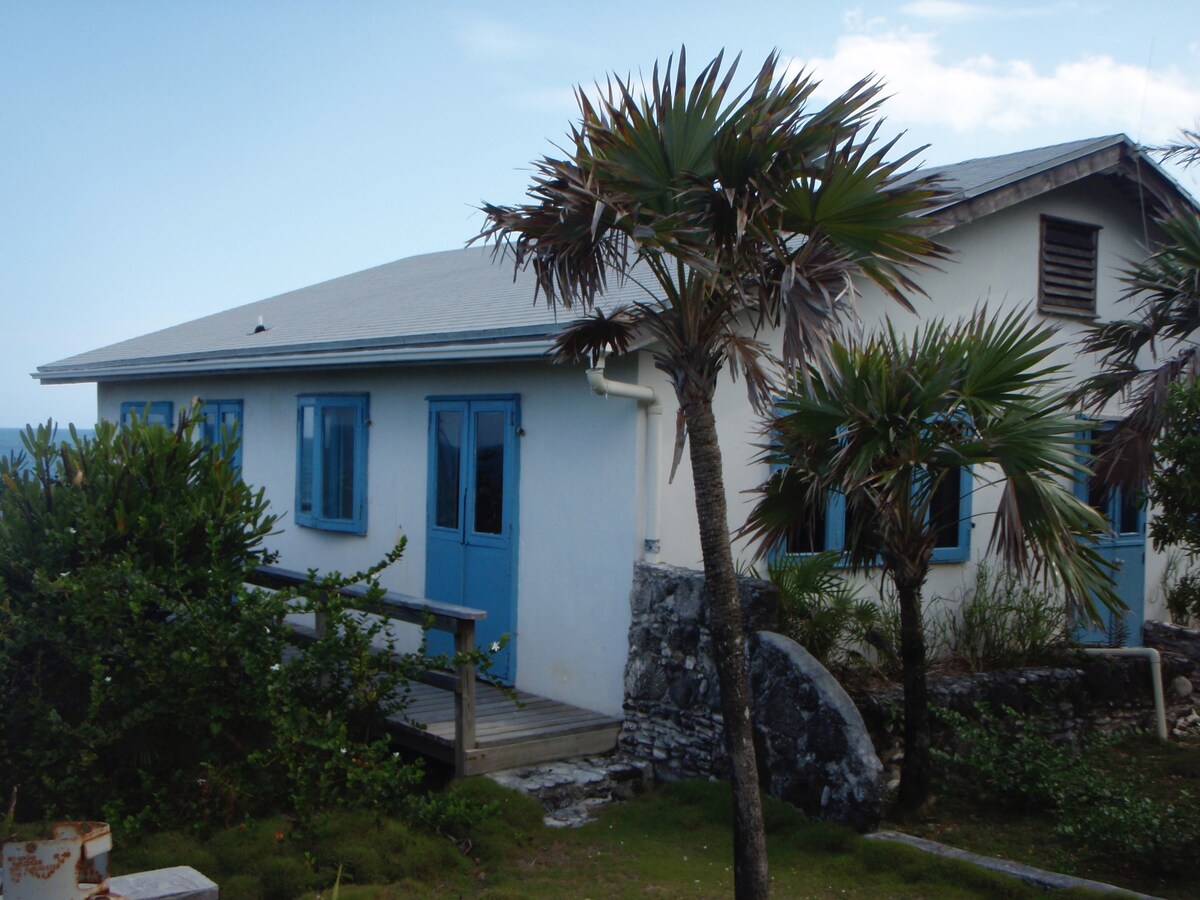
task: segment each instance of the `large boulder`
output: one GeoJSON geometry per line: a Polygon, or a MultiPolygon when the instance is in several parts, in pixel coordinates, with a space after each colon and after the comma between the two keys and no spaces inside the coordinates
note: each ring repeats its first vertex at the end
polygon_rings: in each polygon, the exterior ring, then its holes
{"type": "Polygon", "coordinates": [[[763,790],[800,808],[813,816],[842,823],[863,832],[876,828],[880,820],[886,791],[882,775],[883,769],[857,707],[830,673],[794,640],[775,633],[762,631],[751,634],[749,645],[751,693],[754,699],[755,742],[763,790]]]}

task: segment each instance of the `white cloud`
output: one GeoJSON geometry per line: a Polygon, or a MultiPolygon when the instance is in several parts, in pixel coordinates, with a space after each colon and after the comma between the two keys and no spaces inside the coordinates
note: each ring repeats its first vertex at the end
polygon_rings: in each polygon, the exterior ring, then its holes
{"type": "Polygon", "coordinates": [[[501,62],[517,61],[532,57],[541,47],[541,41],[529,34],[504,23],[483,19],[476,19],[465,23],[457,33],[458,40],[469,52],[486,60],[501,62]]]}
{"type": "Polygon", "coordinates": [[[839,38],[831,57],[803,60],[803,67],[814,71],[829,88],[823,92],[831,96],[871,71],[884,78],[889,96],[885,109],[891,121],[902,125],[945,126],[961,133],[981,129],[1007,133],[1043,126],[1074,126],[1083,135],[1120,131],[1147,142],[1164,140],[1182,124],[1192,122],[1200,109],[1200,87],[1171,70],[1153,71],[1141,66],[1122,63],[1106,55],[1083,55],[1041,71],[1030,60],[983,55],[947,61],[933,36],[902,30],[885,31],[874,29],[869,33],[848,34],[839,38]]]}
{"type": "Polygon", "coordinates": [[[997,6],[963,2],[959,0],[914,0],[901,7],[901,12],[913,17],[945,24],[950,24],[991,19],[1013,19],[1044,18],[1062,15],[1080,16],[1096,12],[1070,0],[1028,6],[1006,5],[997,6]]]}
{"type": "Polygon", "coordinates": [[[902,6],[902,12],[915,17],[946,22],[958,22],[971,21],[988,16],[993,11],[986,7],[954,0],[917,0],[902,6]]]}

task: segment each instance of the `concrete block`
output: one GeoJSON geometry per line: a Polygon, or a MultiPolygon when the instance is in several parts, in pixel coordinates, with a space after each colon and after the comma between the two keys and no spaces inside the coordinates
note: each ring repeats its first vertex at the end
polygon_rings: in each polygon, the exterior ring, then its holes
{"type": "Polygon", "coordinates": [[[128,900],[218,900],[219,892],[217,884],[193,868],[185,865],[112,877],[110,881],[110,892],[128,900]]]}

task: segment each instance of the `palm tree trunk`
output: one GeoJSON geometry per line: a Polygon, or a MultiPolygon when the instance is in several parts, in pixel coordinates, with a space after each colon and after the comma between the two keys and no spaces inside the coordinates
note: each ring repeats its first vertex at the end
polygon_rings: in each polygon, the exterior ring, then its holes
{"type": "Polygon", "coordinates": [[[730,757],[734,815],[735,893],[737,900],[767,898],[769,893],[768,866],[755,752],[743,624],[728,529],[727,509],[720,451],[712,408],[712,393],[701,388],[684,389],[689,394],[680,398],[688,436],[696,506],[710,614],[714,657],[719,683],[726,749],[730,757]]]}
{"type": "Polygon", "coordinates": [[[922,619],[920,590],[918,585],[896,582],[900,610],[902,675],[904,698],[904,732],[905,750],[902,766],[898,802],[903,809],[917,809],[927,800],[931,778],[930,757],[931,735],[926,674],[926,652],[922,619]]]}

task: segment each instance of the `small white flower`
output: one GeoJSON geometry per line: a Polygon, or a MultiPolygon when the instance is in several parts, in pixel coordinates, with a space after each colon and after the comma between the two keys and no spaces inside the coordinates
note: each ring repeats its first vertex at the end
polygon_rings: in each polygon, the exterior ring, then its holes
{"type": "Polygon", "coordinates": [[[76,529],[74,527],[70,527],[67,529],[70,534],[74,534],[76,533],[76,529]]]}
{"type": "Polygon", "coordinates": [[[104,680],[105,683],[110,683],[112,679],[111,680],[111,676],[105,676],[103,680],[104,680]]]}
{"type": "Polygon", "coordinates": [[[340,751],[340,753],[344,755],[345,754],[347,753],[347,749],[345,748],[341,748],[340,751]]]}
{"type": "Polygon", "coordinates": [[[278,663],[274,664],[270,667],[271,672],[272,671],[279,671],[281,667],[282,666],[278,663]]]}
{"type": "Polygon", "coordinates": [[[490,645],[490,649],[492,653],[496,653],[500,651],[501,647],[500,642],[495,641],[490,645]]]}

